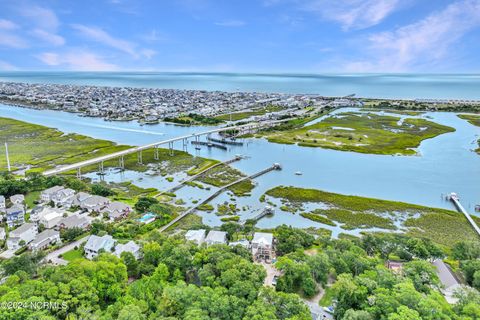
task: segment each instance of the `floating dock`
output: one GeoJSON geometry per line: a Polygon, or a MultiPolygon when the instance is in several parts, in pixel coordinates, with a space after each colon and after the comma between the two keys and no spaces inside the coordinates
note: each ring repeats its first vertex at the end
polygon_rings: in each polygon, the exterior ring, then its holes
{"type": "Polygon", "coordinates": [[[218,139],[210,137],[206,138],[210,141],[223,144],[239,146],[243,146],[244,143],[242,142],[235,141],[229,140],[222,138],[224,139],[218,139]]]}
{"type": "Polygon", "coordinates": [[[197,141],[191,141],[191,144],[196,145],[201,145],[209,147],[213,147],[218,148],[223,150],[227,150],[227,147],[224,145],[216,143],[209,142],[197,141]]]}

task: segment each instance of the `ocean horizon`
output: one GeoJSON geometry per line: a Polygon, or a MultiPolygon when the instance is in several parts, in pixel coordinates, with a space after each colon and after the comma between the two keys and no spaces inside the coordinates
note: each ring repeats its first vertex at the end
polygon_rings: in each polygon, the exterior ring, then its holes
{"type": "Polygon", "coordinates": [[[480,74],[453,74],[448,73],[430,74],[402,73],[329,73],[319,74],[297,73],[242,73],[210,72],[165,72],[143,71],[104,72],[72,71],[12,71],[8,72],[0,72],[0,82],[17,82],[51,84],[87,85],[104,86],[171,89],[240,92],[269,92],[295,94],[313,94],[325,96],[346,96],[354,93],[357,97],[372,98],[403,99],[455,99],[480,100],[480,74]]]}

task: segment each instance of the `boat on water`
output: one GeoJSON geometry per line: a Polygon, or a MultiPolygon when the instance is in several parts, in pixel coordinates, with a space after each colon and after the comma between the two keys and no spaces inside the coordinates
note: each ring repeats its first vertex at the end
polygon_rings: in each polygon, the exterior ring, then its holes
{"type": "Polygon", "coordinates": [[[297,171],[296,170],[295,175],[301,175],[304,174],[300,171],[297,171]]]}
{"type": "Polygon", "coordinates": [[[479,204],[475,206],[475,211],[480,212],[480,204],[479,204]]]}
{"type": "Polygon", "coordinates": [[[201,147],[195,147],[196,150],[201,150],[201,147]]]}

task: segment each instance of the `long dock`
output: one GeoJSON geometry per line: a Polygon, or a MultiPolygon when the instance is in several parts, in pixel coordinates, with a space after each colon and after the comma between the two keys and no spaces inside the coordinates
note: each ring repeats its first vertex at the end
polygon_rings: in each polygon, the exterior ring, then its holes
{"type": "Polygon", "coordinates": [[[226,161],[220,162],[208,168],[189,178],[178,183],[178,184],[171,188],[167,190],[161,192],[154,196],[158,197],[166,193],[172,193],[180,189],[187,183],[193,181],[197,179],[206,173],[215,168],[222,165],[228,165],[234,162],[238,161],[242,159],[242,156],[235,156],[234,158],[226,161]]]}
{"type": "Polygon", "coordinates": [[[198,203],[193,207],[189,209],[185,212],[168,223],[160,228],[159,229],[160,233],[164,231],[191,213],[197,210],[200,206],[205,204],[217,197],[227,189],[232,186],[239,183],[250,179],[254,179],[262,175],[274,170],[281,170],[280,164],[276,163],[270,167],[251,175],[237,180],[220,188],[214,193],[207,198],[198,203]]]}
{"type": "Polygon", "coordinates": [[[228,140],[224,138],[222,139],[218,139],[210,137],[207,137],[207,140],[210,141],[218,143],[230,145],[243,146],[244,143],[243,142],[228,140]]]}
{"type": "Polygon", "coordinates": [[[455,193],[451,193],[449,196],[450,199],[454,204],[459,212],[463,213],[478,235],[480,236],[480,229],[478,225],[475,222],[470,215],[461,204],[458,195],[455,193]]]}
{"type": "Polygon", "coordinates": [[[196,145],[201,145],[209,147],[213,147],[218,148],[223,150],[227,150],[227,148],[226,146],[221,144],[208,142],[200,141],[191,141],[191,144],[196,145]]]}

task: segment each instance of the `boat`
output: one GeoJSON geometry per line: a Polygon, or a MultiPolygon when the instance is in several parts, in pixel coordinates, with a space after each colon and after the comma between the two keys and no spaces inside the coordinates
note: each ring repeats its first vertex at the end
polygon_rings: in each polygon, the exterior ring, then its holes
{"type": "Polygon", "coordinates": [[[196,150],[201,150],[201,147],[197,147],[199,146],[195,147],[196,150]]]}
{"type": "Polygon", "coordinates": [[[296,170],[295,175],[301,175],[304,174],[300,171],[297,171],[296,170]]]}
{"type": "Polygon", "coordinates": [[[479,204],[475,206],[475,211],[480,212],[480,204],[479,204]]]}

